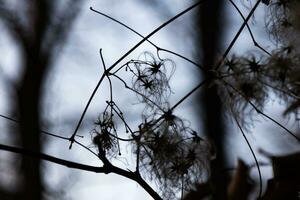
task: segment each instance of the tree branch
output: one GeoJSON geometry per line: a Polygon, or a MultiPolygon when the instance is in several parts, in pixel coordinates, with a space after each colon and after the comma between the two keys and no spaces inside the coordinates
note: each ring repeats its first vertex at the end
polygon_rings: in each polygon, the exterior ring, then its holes
{"type": "MultiPolygon", "coordinates": [[[[155,29],[141,40],[128,51],[122,56],[114,63],[107,69],[107,73],[108,73],[113,69],[123,60],[136,49],[142,44],[159,31],[166,26],[181,16],[205,2],[207,0],[200,0],[200,1],[189,7],[176,15],[165,22],[155,29]]],[[[95,95],[105,76],[105,72],[100,78],[91,95],[82,113],[75,129],[73,133],[70,138],[70,144],[69,149],[71,149],[73,142],[74,144],[74,139],[79,128],[85,115],[90,104],[95,95]]],[[[92,11],[96,11],[91,6],[90,8],[92,11]]]]}
{"type": "Polygon", "coordinates": [[[18,18],[17,18],[15,13],[12,12],[14,11],[9,10],[2,5],[0,5],[0,19],[7,25],[8,29],[15,37],[18,40],[22,43],[22,45],[27,47],[28,45],[28,37],[25,29],[18,18]]]}
{"type": "Polygon", "coordinates": [[[9,146],[7,145],[0,144],[0,149],[2,150],[11,152],[19,154],[36,158],[42,160],[48,161],[54,163],[70,168],[78,169],[82,170],[87,171],[98,173],[104,173],[105,171],[106,170],[102,167],[98,167],[87,165],[82,164],[66,160],[51,156],[43,153],[35,152],[22,148],[9,146]]]}
{"type": "Polygon", "coordinates": [[[19,154],[26,156],[32,157],[38,159],[47,161],[63,166],[70,168],[86,171],[98,173],[103,173],[107,174],[110,173],[114,173],[130,179],[136,182],[142,187],[156,200],[162,200],[162,199],[148,184],[138,173],[133,172],[122,169],[111,164],[103,167],[99,167],[87,165],[62,159],[52,156],[43,153],[35,152],[22,148],[9,146],[7,145],[0,144],[0,150],[2,150],[19,154]]]}

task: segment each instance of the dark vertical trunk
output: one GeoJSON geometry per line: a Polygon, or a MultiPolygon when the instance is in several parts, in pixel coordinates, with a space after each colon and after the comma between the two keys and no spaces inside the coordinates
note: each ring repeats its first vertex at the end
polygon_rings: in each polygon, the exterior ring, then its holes
{"type": "MultiPolygon", "coordinates": [[[[41,151],[40,129],[39,125],[40,113],[39,109],[41,93],[41,84],[43,79],[44,69],[45,68],[42,64],[39,59],[38,50],[37,52],[33,47],[32,51],[36,53],[30,53],[25,54],[24,59],[25,66],[23,76],[19,88],[19,97],[18,102],[20,114],[20,123],[21,144],[24,148],[37,152],[41,151]]],[[[42,199],[42,191],[43,191],[41,175],[41,162],[37,159],[32,158],[23,156],[22,161],[22,167],[23,181],[22,194],[25,199],[38,200],[42,199]]]]}
{"type": "MultiPolygon", "coordinates": [[[[20,118],[20,141],[23,148],[37,152],[41,152],[42,148],[40,131],[40,109],[41,89],[45,72],[48,66],[47,57],[43,56],[43,46],[47,29],[48,29],[50,20],[51,2],[46,0],[33,0],[30,5],[31,15],[29,15],[29,20],[32,26],[26,45],[24,45],[22,50],[24,69],[20,83],[19,90],[19,95],[18,102],[20,118]]],[[[22,168],[21,168],[23,176],[22,194],[24,199],[37,200],[43,199],[42,195],[43,193],[43,188],[41,164],[40,160],[23,156],[22,161],[22,168]]],[[[51,51],[54,49],[48,49],[51,51]]]]}
{"type": "MultiPolygon", "coordinates": [[[[41,152],[43,144],[40,134],[40,106],[43,90],[43,81],[48,69],[56,58],[55,56],[59,47],[63,46],[64,42],[68,35],[72,23],[79,12],[82,0],[66,0],[64,8],[59,7],[61,2],[56,0],[28,0],[24,6],[19,6],[15,10],[7,7],[5,3],[1,4],[0,19],[6,23],[9,30],[19,46],[22,57],[22,73],[21,78],[18,84],[18,96],[16,100],[19,113],[20,126],[19,135],[19,140],[23,148],[37,152],[41,152]]],[[[33,200],[38,200],[42,199],[43,189],[41,162],[40,160],[23,156],[21,162],[22,167],[21,170],[23,184],[19,195],[24,199],[33,200]]]]}
{"type": "MultiPolygon", "coordinates": [[[[223,115],[222,103],[217,91],[216,86],[211,86],[207,87],[204,87],[199,97],[204,124],[204,132],[214,145],[216,149],[216,159],[211,162],[211,181],[214,188],[214,199],[226,199],[226,177],[222,172],[225,166],[226,161],[224,145],[225,135],[225,125],[223,115]]],[[[224,5],[223,6],[224,0],[208,0],[201,7],[198,16],[199,32],[200,36],[199,41],[199,49],[202,53],[202,59],[201,61],[206,70],[211,70],[214,65],[215,65],[217,57],[217,53],[221,46],[224,25],[222,16],[224,5]]],[[[206,79],[210,78],[208,73],[201,76],[206,79]]]]}

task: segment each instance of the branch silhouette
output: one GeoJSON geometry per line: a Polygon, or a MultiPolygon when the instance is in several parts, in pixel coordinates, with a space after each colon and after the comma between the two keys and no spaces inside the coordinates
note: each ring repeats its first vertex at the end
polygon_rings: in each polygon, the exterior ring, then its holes
{"type": "MultiPolygon", "coordinates": [[[[103,72],[89,97],[85,105],[73,132],[67,137],[38,129],[37,131],[46,135],[69,142],[69,150],[75,143],[96,157],[103,163],[102,167],[87,165],[63,159],[22,147],[14,147],[0,143],[0,150],[11,152],[71,168],[89,172],[109,174],[114,173],[137,182],[148,193],[155,199],[171,199],[181,192],[182,199],[186,192],[192,189],[194,183],[201,179],[202,170],[208,170],[208,163],[212,156],[210,144],[191,128],[190,123],[175,114],[175,110],[201,88],[208,89],[212,86],[216,86],[221,90],[225,88],[224,105],[229,102],[229,112],[247,144],[254,159],[259,178],[259,189],[258,198],[262,198],[262,176],[259,163],[255,153],[246,135],[246,128],[236,111],[244,111],[247,106],[274,123],[299,142],[299,137],[272,117],[265,113],[259,101],[255,99],[255,88],[250,84],[241,85],[239,81],[255,81],[256,87],[262,85],[277,91],[296,101],[298,107],[299,96],[293,85],[284,87],[270,81],[277,78],[275,71],[270,74],[267,73],[268,67],[266,63],[272,61],[276,53],[270,53],[258,43],[248,23],[260,4],[261,0],[256,1],[246,18],[233,0],[228,1],[242,18],[243,22],[216,64],[211,69],[194,61],[186,56],[164,48],[152,42],[150,38],[175,20],[206,2],[206,0],[202,0],[185,9],[160,25],[145,36],[124,23],[90,6],[91,11],[119,24],[142,39],[109,66],[105,62],[101,47],[99,51],[103,72]],[[161,57],[161,52],[165,52],[176,56],[197,67],[205,74],[205,78],[181,97],[172,105],[169,100],[172,92],[169,82],[175,71],[175,64],[172,60],[161,57]],[[94,123],[94,127],[91,133],[93,147],[87,146],[77,140],[79,130],[93,100],[104,81],[108,82],[109,93],[104,111],[100,113],[98,118],[94,123]],[[137,100],[144,108],[141,112],[141,123],[134,128],[125,116],[123,107],[119,107],[118,98],[116,94],[115,80],[128,92],[135,95],[137,100]],[[253,44],[267,58],[263,61],[257,60],[255,56],[230,57],[229,53],[246,26],[253,44]],[[134,170],[124,169],[113,164],[114,159],[120,158],[123,146],[119,144],[127,144],[131,145],[134,158],[134,170]],[[131,59],[124,64],[120,65],[132,53],[146,41],[157,50],[153,53],[146,51],[136,59],[131,59]],[[145,180],[154,180],[160,187],[157,193],[145,180]],[[129,74],[130,78],[124,76],[123,72],[129,74]]],[[[9,11],[0,6],[0,17],[9,22],[11,27],[22,43],[26,46],[28,41],[19,20],[9,11]]],[[[60,41],[55,39],[60,29],[75,13],[73,12],[66,16],[62,22],[55,25],[53,40],[60,41]]],[[[19,120],[0,114],[1,118],[20,124],[19,120]]],[[[283,52],[287,55],[291,55],[291,49],[287,48],[283,52]]],[[[51,48],[59,47],[59,42],[51,44],[51,48]]],[[[51,58],[55,52],[50,52],[47,57],[51,58]]],[[[291,79],[290,82],[298,80],[291,79]]]]}
{"type": "MultiPolygon", "coordinates": [[[[148,39],[160,30],[166,26],[170,23],[184,14],[188,12],[194,8],[202,4],[202,3],[206,1],[204,0],[193,5],[179,13],[161,25],[150,33],[139,42],[127,52],[122,56],[113,64],[108,68],[106,72],[101,76],[86,105],[83,112],[75,129],[74,132],[70,138],[70,144],[69,148],[71,149],[73,142],[74,144],[74,139],[77,132],[80,126],[88,108],[91,102],[97,91],[105,76],[105,73],[109,73],[113,68],[114,68],[131,53],[138,47],[142,44],[148,39]]],[[[93,10],[92,6],[90,9],[93,10]]]]}

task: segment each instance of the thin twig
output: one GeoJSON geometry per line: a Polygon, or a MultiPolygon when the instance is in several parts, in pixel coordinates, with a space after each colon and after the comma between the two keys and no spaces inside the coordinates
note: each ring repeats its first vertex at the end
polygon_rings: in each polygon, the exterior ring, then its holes
{"type": "Polygon", "coordinates": [[[103,167],[98,167],[87,165],[81,164],[79,163],[66,160],[51,156],[50,155],[38,152],[34,152],[23,148],[9,146],[7,145],[0,144],[0,149],[3,150],[16,153],[27,156],[33,157],[39,159],[48,161],[54,163],[71,168],[78,169],[86,171],[94,172],[99,173],[104,173],[106,172],[103,167]]]}
{"type": "Polygon", "coordinates": [[[247,146],[248,146],[255,161],[259,176],[259,190],[258,199],[260,199],[262,194],[262,177],[260,168],[259,163],[253,149],[252,149],[251,145],[246,136],[240,124],[237,119],[233,113],[232,111],[232,115],[238,127],[241,132],[243,137],[247,144],[247,146]]]}
{"type": "MultiPolygon", "coordinates": [[[[189,7],[176,15],[162,24],[146,36],[135,45],[128,51],[122,56],[106,70],[106,73],[104,73],[103,74],[100,78],[93,91],[82,113],[78,123],[73,133],[69,139],[70,140],[70,144],[69,149],[71,149],[74,142],[75,136],[79,128],[86,113],[91,102],[95,95],[105,76],[105,74],[110,72],[113,69],[123,60],[137,48],[142,44],[148,39],[160,30],[181,16],[200,5],[207,0],[202,0],[189,7]]],[[[97,10],[96,10],[91,7],[89,9],[97,13],[97,10]]]]}
{"type": "MultiPolygon", "coordinates": [[[[250,34],[252,40],[254,44],[254,46],[256,46],[257,47],[268,55],[271,56],[271,54],[260,45],[257,42],[254,37],[249,25],[248,24],[247,22],[246,24],[247,28],[250,34]]],[[[231,0],[229,0],[230,2],[235,8],[238,12],[240,16],[241,16],[244,21],[246,21],[246,20],[242,13],[236,4],[231,0]]]]}
{"type": "Polygon", "coordinates": [[[295,134],[280,123],[268,115],[263,112],[253,103],[248,99],[237,89],[229,83],[227,81],[223,80],[224,83],[230,87],[246,100],[254,109],[256,112],[262,115],[276,124],[283,129],[292,136],[299,142],[300,142],[300,138],[295,134]]]}
{"type": "Polygon", "coordinates": [[[202,81],[188,93],[183,97],[174,105],[172,106],[170,110],[173,110],[178,106],[185,100],[189,97],[200,88],[207,82],[207,79],[202,81]]]}
{"type": "Polygon", "coordinates": [[[128,89],[132,91],[143,98],[144,98],[148,101],[150,102],[159,109],[164,112],[164,109],[152,100],[143,94],[128,86],[127,84],[122,78],[115,74],[111,74],[111,76],[113,76],[119,80],[123,83],[126,89],[128,89]]]}
{"type": "Polygon", "coordinates": [[[262,0],[258,0],[254,6],[251,10],[247,17],[244,21],[240,28],[233,39],[232,40],[228,47],[225,51],[223,55],[222,56],[221,60],[219,62],[216,66],[216,70],[221,66],[228,54],[232,48],[233,46],[236,42],[244,28],[247,24],[249,20],[250,19],[257,8],[259,4],[261,1],[262,0]]]}
{"type": "Polygon", "coordinates": [[[122,115],[118,112],[117,111],[113,106],[112,108],[115,112],[116,114],[117,112],[118,117],[122,120],[126,127],[133,136],[133,131],[132,130],[122,115]]]}
{"type": "Polygon", "coordinates": [[[105,73],[103,73],[103,74],[100,78],[98,82],[89,99],[88,100],[88,101],[82,113],[78,123],[76,126],[76,127],[73,133],[69,139],[70,142],[69,149],[73,148],[72,147],[72,145],[75,141],[75,137],[80,126],[86,113],[91,102],[97,91],[103,80],[105,76],[105,73]]]}
{"type": "MultiPolygon", "coordinates": [[[[50,132],[42,130],[40,130],[40,132],[46,135],[47,135],[57,138],[65,140],[70,140],[68,139],[70,138],[66,137],[56,134],[54,134],[50,132]]],[[[81,143],[76,140],[74,140],[74,142],[83,148],[87,150],[91,153],[95,155],[98,159],[99,158],[97,154],[87,147],[81,143]]],[[[20,123],[19,121],[13,118],[0,114],[0,117],[4,118],[11,121],[15,123],[20,123]]]]}
{"type": "MultiPolygon", "coordinates": [[[[199,69],[204,70],[205,70],[204,67],[188,58],[180,54],[173,51],[168,50],[160,47],[148,39],[146,39],[147,42],[157,49],[158,53],[160,51],[164,51],[171,54],[175,55],[185,60],[198,67],[199,69]]],[[[137,31],[119,20],[116,19],[104,13],[93,9],[92,11],[93,11],[115,22],[126,28],[142,38],[145,38],[145,36],[144,36],[137,31]]]]}
{"type": "Polygon", "coordinates": [[[24,156],[29,156],[38,159],[47,161],[61,165],[70,168],[86,171],[98,173],[103,173],[107,174],[110,173],[114,173],[130,179],[137,182],[144,189],[156,200],[162,200],[162,199],[145,181],[140,175],[134,172],[128,171],[112,165],[100,167],[92,166],[79,163],[66,160],[51,156],[43,153],[37,152],[36,152],[22,148],[9,146],[7,145],[0,144],[0,149],[2,150],[11,152],[23,155],[24,156]]]}

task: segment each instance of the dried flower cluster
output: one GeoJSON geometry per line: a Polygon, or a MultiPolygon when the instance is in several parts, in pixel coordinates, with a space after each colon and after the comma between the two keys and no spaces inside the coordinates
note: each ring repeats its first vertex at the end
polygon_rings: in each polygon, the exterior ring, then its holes
{"type": "Polygon", "coordinates": [[[113,116],[111,112],[105,111],[98,117],[98,118],[95,123],[95,126],[92,133],[93,140],[93,144],[98,148],[99,154],[102,154],[110,156],[115,156],[118,151],[118,141],[116,137],[117,135],[117,131],[115,123],[113,120],[113,116]]]}
{"type": "MultiPolygon", "coordinates": [[[[136,166],[137,172],[142,171],[159,184],[163,196],[168,199],[174,198],[177,192],[191,189],[193,185],[208,175],[209,161],[212,157],[210,145],[191,129],[189,123],[174,114],[174,109],[169,104],[169,98],[172,92],[169,83],[171,77],[175,69],[175,65],[172,60],[158,58],[149,52],[145,52],[135,60],[131,60],[113,73],[107,74],[107,78],[115,76],[124,83],[125,87],[136,94],[140,103],[145,106],[141,116],[142,123],[138,126],[137,130],[132,131],[119,109],[112,109],[115,105],[112,100],[96,122],[94,130],[93,141],[97,146],[100,154],[117,156],[116,152],[120,151],[117,130],[113,118],[116,113],[124,123],[126,130],[130,129],[130,133],[124,141],[130,141],[136,157],[136,166]],[[118,71],[123,68],[132,76],[130,84],[117,75],[118,71]]],[[[222,64],[209,72],[212,75],[208,85],[213,84],[217,85],[225,106],[237,121],[236,122],[245,126],[251,122],[251,115],[253,111],[262,113],[270,91],[278,95],[288,105],[285,114],[296,113],[300,105],[300,47],[300,24],[296,19],[300,17],[300,2],[295,0],[274,0],[268,6],[267,28],[279,47],[267,57],[264,53],[270,54],[262,48],[262,53],[255,53],[245,56],[232,55],[227,57],[222,64]]]]}
{"type": "Polygon", "coordinates": [[[171,89],[169,85],[169,81],[175,69],[175,65],[172,60],[168,59],[156,59],[152,53],[148,52],[144,52],[139,58],[138,60],[133,60],[128,63],[127,67],[133,75],[132,79],[133,89],[138,92],[138,98],[144,103],[151,107],[155,106],[151,101],[159,105],[163,104],[168,101],[168,98],[171,93],[171,89]]]}
{"type": "Polygon", "coordinates": [[[267,10],[266,24],[271,36],[276,40],[281,43],[292,42],[294,43],[295,38],[299,43],[299,37],[297,37],[297,34],[299,34],[300,28],[300,24],[299,20],[300,14],[299,10],[300,8],[300,2],[297,0],[274,0],[270,5],[267,10]]]}
{"type": "Polygon", "coordinates": [[[169,59],[163,59],[157,58],[149,52],[145,52],[136,60],[131,60],[120,68],[114,74],[110,74],[111,77],[115,76],[125,84],[125,87],[136,94],[140,102],[145,108],[141,114],[142,122],[135,131],[129,127],[120,110],[113,102],[109,102],[105,110],[99,117],[95,123],[95,127],[93,131],[93,142],[97,147],[100,154],[108,155],[111,158],[116,157],[119,150],[119,142],[118,131],[113,118],[118,117],[124,122],[126,130],[130,128],[130,134],[125,134],[129,137],[122,141],[130,141],[137,159],[137,169],[144,172],[160,186],[163,196],[167,198],[173,198],[176,193],[182,189],[189,190],[193,184],[200,181],[204,174],[208,174],[210,155],[210,149],[209,144],[205,141],[194,131],[190,128],[190,124],[177,116],[175,116],[172,109],[169,105],[169,98],[172,92],[169,83],[169,81],[175,69],[173,61],[169,59]],[[115,74],[123,68],[131,75],[131,86],[115,74]]]}
{"type": "Polygon", "coordinates": [[[136,134],[136,149],[135,153],[139,156],[140,168],[149,174],[151,178],[155,179],[162,189],[164,196],[169,198],[175,194],[175,192],[183,188],[187,190],[191,187],[193,183],[197,182],[203,178],[202,175],[208,172],[208,161],[210,156],[208,143],[198,136],[197,133],[190,128],[188,123],[173,114],[173,112],[169,105],[168,101],[171,91],[169,84],[169,80],[175,68],[173,61],[166,59],[155,59],[153,54],[147,52],[142,55],[144,60],[134,60],[129,64],[130,70],[133,74],[132,82],[134,88],[142,98],[140,98],[142,104],[143,102],[148,112],[143,112],[142,117],[144,123],[141,124],[136,134]],[[152,87],[148,87],[147,83],[152,83],[152,87]]]}
{"type": "Polygon", "coordinates": [[[220,95],[224,98],[224,102],[227,108],[228,108],[232,111],[236,118],[242,121],[245,117],[245,110],[250,112],[253,110],[247,110],[250,101],[254,104],[259,108],[262,108],[266,101],[268,96],[268,91],[264,82],[265,79],[264,72],[266,68],[262,61],[258,59],[253,55],[246,57],[240,56],[240,57],[233,55],[224,62],[224,64],[220,70],[220,77],[215,81],[218,86],[220,95]]]}
{"type": "Polygon", "coordinates": [[[174,191],[181,189],[182,183],[185,190],[189,190],[194,183],[198,182],[204,178],[202,175],[208,173],[208,161],[210,158],[209,146],[196,132],[189,128],[188,123],[176,116],[170,111],[169,111],[162,115],[161,120],[157,121],[151,121],[141,124],[139,131],[139,142],[140,148],[139,153],[141,162],[141,166],[145,171],[150,172],[150,177],[156,179],[161,186],[163,186],[164,195],[174,195],[174,191]]]}
{"type": "Polygon", "coordinates": [[[298,109],[300,106],[300,47],[300,24],[298,19],[300,14],[300,2],[296,0],[277,0],[272,2],[267,8],[267,28],[279,47],[272,52],[271,55],[256,52],[251,55],[243,56],[232,55],[226,59],[218,71],[218,76],[213,82],[218,85],[220,95],[224,98],[224,102],[226,106],[242,124],[249,124],[245,116],[251,114],[253,110],[263,110],[264,106],[267,101],[270,90],[286,103],[287,108],[284,114],[295,113],[298,115],[298,109]]]}

